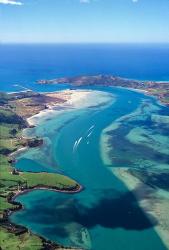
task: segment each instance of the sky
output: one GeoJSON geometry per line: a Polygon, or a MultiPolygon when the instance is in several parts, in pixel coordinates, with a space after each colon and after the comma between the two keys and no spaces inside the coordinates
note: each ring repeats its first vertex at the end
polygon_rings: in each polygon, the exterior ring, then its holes
{"type": "Polygon", "coordinates": [[[169,0],[14,0],[0,0],[0,43],[169,43],[169,0]]]}

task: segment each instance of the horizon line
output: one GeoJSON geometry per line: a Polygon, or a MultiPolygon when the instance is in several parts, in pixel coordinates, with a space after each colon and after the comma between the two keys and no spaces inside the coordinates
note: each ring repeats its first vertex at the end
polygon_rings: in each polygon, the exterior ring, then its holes
{"type": "Polygon", "coordinates": [[[13,42],[15,41],[7,42],[2,42],[1,40],[0,45],[12,44],[19,45],[39,45],[43,44],[50,45],[63,45],[61,44],[69,45],[70,44],[74,45],[72,44],[78,45],[83,44],[85,45],[90,44],[88,45],[93,44],[104,44],[111,45],[130,44],[134,45],[133,44],[139,45],[144,44],[150,44],[148,45],[154,44],[169,45],[169,42],[13,42]]]}

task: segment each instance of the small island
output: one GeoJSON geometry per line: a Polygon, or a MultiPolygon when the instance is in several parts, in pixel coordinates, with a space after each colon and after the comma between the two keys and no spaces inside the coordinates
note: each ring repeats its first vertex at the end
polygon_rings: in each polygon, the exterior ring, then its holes
{"type": "Polygon", "coordinates": [[[38,137],[29,139],[22,137],[22,130],[30,126],[29,125],[26,119],[29,117],[38,113],[42,110],[46,109],[48,105],[52,105],[58,103],[62,103],[66,101],[66,98],[60,97],[60,94],[49,94],[44,95],[28,91],[26,92],[14,93],[12,94],[0,93],[0,117],[1,121],[0,130],[0,154],[1,172],[0,181],[1,185],[0,196],[0,230],[1,245],[4,249],[8,249],[12,244],[15,250],[19,247],[30,249],[50,249],[73,249],[71,248],[66,248],[46,240],[29,232],[29,230],[24,227],[16,225],[10,222],[8,218],[11,213],[23,208],[21,204],[15,201],[16,196],[35,189],[46,189],[61,192],[75,193],[81,191],[82,187],[75,181],[61,174],[41,172],[40,173],[26,172],[20,172],[13,166],[15,162],[15,156],[18,151],[32,147],[40,147],[43,143],[43,139],[38,137]]]}
{"type": "Polygon", "coordinates": [[[109,75],[97,75],[93,76],[84,76],[66,77],[58,78],[50,80],[38,80],[37,83],[46,85],[47,84],[63,84],[68,83],[74,86],[91,86],[95,85],[104,86],[109,86],[120,87],[129,88],[137,90],[143,91],[146,93],[156,97],[163,103],[167,105],[169,105],[169,82],[145,81],[141,81],[137,80],[127,79],[115,76],[109,75]]]}

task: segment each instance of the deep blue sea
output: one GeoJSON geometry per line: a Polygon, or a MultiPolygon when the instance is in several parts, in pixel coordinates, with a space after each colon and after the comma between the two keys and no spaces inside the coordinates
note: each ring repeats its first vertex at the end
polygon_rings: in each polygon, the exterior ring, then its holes
{"type": "Polygon", "coordinates": [[[169,44],[162,45],[150,44],[149,45],[143,44],[136,45],[132,44],[121,45],[115,44],[80,44],[40,45],[13,45],[0,45],[0,90],[5,91],[12,91],[23,90],[20,86],[39,91],[51,91],[63,87],[55,86],[51,86],[45,87],[36,85],[35,81],[39,79],[51,79],[56,77],[65,76],[87,75],[100,74],[111,74],[123,77],[135,79],[164,81],[169,80],[169,44]]]}

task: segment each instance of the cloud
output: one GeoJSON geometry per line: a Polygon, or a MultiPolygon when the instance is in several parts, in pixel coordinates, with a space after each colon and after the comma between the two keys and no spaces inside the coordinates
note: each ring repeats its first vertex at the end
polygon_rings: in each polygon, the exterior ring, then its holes
{"type": "Polygon", "coordinates": [[[18,1],[8,0],[0,0],[0,4],[4,4],[15,5],[23,5],[23,3],[18,1]]]}
{"type": "Polygon", "coordinates": [[[139,1],[137,0],[132,0],[133,3],[137,3],[139,1]]]}

